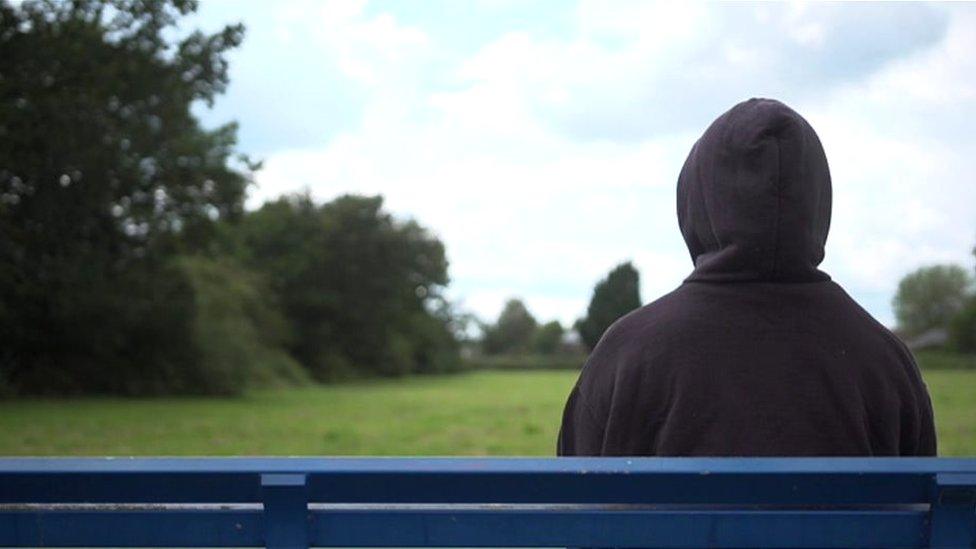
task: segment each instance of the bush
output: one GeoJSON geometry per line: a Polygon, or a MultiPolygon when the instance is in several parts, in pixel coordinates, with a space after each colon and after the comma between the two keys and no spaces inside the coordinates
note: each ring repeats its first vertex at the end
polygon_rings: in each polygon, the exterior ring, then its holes
{"type": "MultiPolygon", "coordinates": [[[[239,395],[246,387],[302,383],[308,376],[283,349],[290,336],[286,323],[266,297],[259,279],[230,261],[200,257],[180,257],[163,264],[136,263],[120,273],[81,270],[59,273],[65,282],[63,294],[47,296],[59,306],[42,310],[45,314],[8,332],[13,343],[0,351],[0,392],[9,394],[65,395],[78,394],[113,394],[135,396],[174,394],[239,395]]],[[[18,311],[21,320],[33,311],[25,306],[18,311]]],[[[0,325],[10,324],[0,310],[0,325]]]]}
{"type": "Polygon", "coordinates": [[[413,361],[416,373],[444,373],[457,371],[462,368],[459,351],[460,345],[450,327],[450,311],[439,311],[432,314],[427,312],[414,314],[412,320],[407,324],[410,334],[409,339],[413,344],[413,361]]]}
{"type": "Polygon", "coordinates": [[[171,393],[192,385],[187,370],[199,360],[195,348],[187,343],[192,336],[189,320],[193,318],[192,293],[185,277],[174,266],[147,261],[132,262],[123,269],[106,269],[96,261],[88,263],[79,262],[76,268],[51,271],[58,284],[40,294],[36,285],[11,286],[7,310],[0,311],[0,327],[8,339],[0,363],[0,375],[9,385],[9,391],[17,394],[58,395],[90,393],[140,395],[171,393]]]}
{"type": "Polygon", "coordinates": [[[532,350],[536,353],[544,355],[550,355],[558,352],[562,343],[564,333],[564,329],[558,321],[552,321],[540,326],[533,335],[531,344],[532,350]]]}
{"type": "Polygon", "coordinates": [[[949,338],[950,344],[955,350],[966,353],[976,353],[976,298],[970,298],[963,308],[952,319],[949,326],[949,338]]]}
{"type": "Polygon", "coordinates": [[[228,259],[213,259],[201,257],[184,257],[179,260],[181,271],[187,276],[192,288],[194,311],[192,327],[192,346],[196,348],[199,358],[192,376],[193,385],[187,392],[230,395],[240,394],[247,387],[301,383],[307,380],[307,376],[299,364],[283,350],[290,337],[286,321],[267,300],[265,291],[257,276],[243,269],[228,259]]]}

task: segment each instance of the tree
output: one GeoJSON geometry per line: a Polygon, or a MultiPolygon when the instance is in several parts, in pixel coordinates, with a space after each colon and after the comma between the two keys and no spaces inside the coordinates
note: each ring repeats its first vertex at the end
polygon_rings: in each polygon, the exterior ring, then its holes
{"type": "MultiPolygon", "coordinates": [[[[958,351],[968,353],[976,353],[976,296],[971,296],[959,312],[954,316],[949,325],[949,340],[951,345],[958,351]]],[[[976,256],[976,247],[971,251],[976,256]]]]}
{"type": "Polygon", "coordinates": [[[976,298],[971,297],[957,314],[952,319],[949,324],[949,342],[956,351],[967,353],[976,353],[976,298]]]}
{"type": "Polygon", "coordinates": [[[537,327],[537,322],[520,299],[513,298],[508,300],[494,325],[484,327],[483,345],[485,353],[490,354],[528,352],[537,327]]]}
{"type": "Polygon", "coordinates": [[[448,281],[446,257],[443,244],[415,221],[398,221],[382,209],[382,197],[344,196],[318,207],[308,195],[296,195],[270,202],[246,217],[239,226],[240,256],[251,268],[264,273],[294,332],[291,353],[321,381],[363,374],[389,375],[449,370],[458,366],[457,344],[451,332],[450,309],[441,292],[448,281]]]}
{"type": "Polygon", "coordinates": [[[607,276],[596,285],[585,317],[578,320],[575,326],[586,346],[592,350],[610,325],[624,315],[641,306],[639,287],[639,273],[629,261],[614,268],[607,276]]]}
{"type": "Polygon", "coordinates": [[[244,28],[231,25],[212,35],[195,32],[172,42],[178,19],[197,8],[193,0],[29,0],[15,4],[0,0],[0,195],[0,331],[4,336],[0,360],[0,380],[26,392],[65,392],[88,391],[136,393],[166,392],[179,385],[199,363],[199,350],[184,344],[193,328],[193,289],[183,270],[172,262],[178,254],[207,250],[217,220],[239,217],[250,173],[230,166],[236,128],[231,124],[211,131],[202,129],[190,109],[197,102],[210,103],[227,85],[226,51],[240,44],[244,28]]]}
{"type": "Polygon", "coordinates": [[[534,352],[541,354],[554,354],[559,351],[564,333],[564,329],[559,322],[554,320],[540,326],[535,333],[532,342],[532,348],[534,352]]]}
{"type": "Polygon", "coordinates": [[[250,386],[261,386],[304,382],[308,377],[307,372],[284,350],[293,336],[285,319],[269,296],[266,281],[254,273],[244,269],[230,257],[182,257],[175,263],[190,282],[193,301],[192,324],[192,337],[187,343],[199,351],[198,361],[187,377],[187,386],[179,389],[182,393],[204,392],[212,394],[237,395],[250,386]]]}
{"type": "Polygon", "coordinates": [[[963,307],[969,295],[972,283],[970,274],[964,269],[955,265],[937,265],[921,268],[906,276],[900,281],[897,292],[893,300],[894,312],[900,329],[908,335],[917,335],[933,328],[947,328],[951,320],[963,307]]]}

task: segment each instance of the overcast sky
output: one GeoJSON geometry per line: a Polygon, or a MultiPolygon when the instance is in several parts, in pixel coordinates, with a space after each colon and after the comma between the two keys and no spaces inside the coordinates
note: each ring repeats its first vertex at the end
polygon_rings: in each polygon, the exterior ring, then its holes
{"type": "Polygon", "coordinates": [[[895,4],[741,4],[478,1],[369,2],[205,0],[191,24],[208,30],[238,20],[248,27],[244,46],[230,55],[232,84],[212,109],[199,111],[208,124],[239,121],[240,150],[266,162],[247,203],[253,208],[281,194],[306,189],[323,202],[343,193],[382,194],[397,216],[415,218],[445,241],[451,266],[451,297],[484,318],[493,318],[510,295],[523,297],[537,317],[570,322],[584,312],[594,283],[616,264],[632,259],[641,272],[643,301],[649,302],[676,287],[692,268],[676,224],[675,179],[689,149],[710,121],[739,101],[755,96],[779,98],[804,115],[819,133],[831,165],[835,210],[823,268],[884,324],[893,324],[890,302],[900,277],[919,266],[944,261],[973,265],[970,251],[976,241],[976,131],[976,8],[971,5],[895,4]]]}

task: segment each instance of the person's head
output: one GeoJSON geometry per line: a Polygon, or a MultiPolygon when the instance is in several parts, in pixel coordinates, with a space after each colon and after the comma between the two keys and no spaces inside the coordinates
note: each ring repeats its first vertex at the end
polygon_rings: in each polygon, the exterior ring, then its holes
{"type": "Polygon", "coordinates": [[[783,103],[769,99],[751,99],[735,106],[713,122],[693,147],[679,175],[677,199],[679,225],[696,267],[689,280],[798,282],[824,280],[829,277],[816,268],[823,259],[831,212],[831,182],[827,161],[819,138],[806,120],[783,103]]]}

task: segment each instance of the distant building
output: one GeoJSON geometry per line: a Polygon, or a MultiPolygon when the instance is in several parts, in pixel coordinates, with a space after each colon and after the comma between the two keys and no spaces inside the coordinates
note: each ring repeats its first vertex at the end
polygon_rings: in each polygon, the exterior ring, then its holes
{"type": "Polygon", "coordinates": [[[578,354],[585,355],[587,351],[578,332],[574,329],[570,329],[565,331],[561,339],[559,349],[559,354],[578,354]]]}
{"type": "Polygon", "coordinates": [[[904,338],[905,343],[912,351],[945,346],[948,341],[948,331],[944,328],[933,328],[916,336],[904,338]]]}

